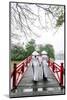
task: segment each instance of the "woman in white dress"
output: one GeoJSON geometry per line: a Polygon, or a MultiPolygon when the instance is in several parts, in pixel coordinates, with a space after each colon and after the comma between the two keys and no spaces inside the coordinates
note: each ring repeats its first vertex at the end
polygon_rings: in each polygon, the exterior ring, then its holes
{"type": "Polygon", "coordinates": [[[33,78],[34,82],[37,82],[39,77],[39,74],[38,76],[39,72],[39,68],[38,57],[37,58],[38,53],[37,52],[33,52],[32,57],[32,64],[33,74],[33,78]]]}
{"type": "Polygon", "coordinates": [[[43,79],[46,80],[47,80],[48,74],[48,59],[47,52],[44,51],[40,54],[42,54],[42,63],[43,75],[43,79]]]}

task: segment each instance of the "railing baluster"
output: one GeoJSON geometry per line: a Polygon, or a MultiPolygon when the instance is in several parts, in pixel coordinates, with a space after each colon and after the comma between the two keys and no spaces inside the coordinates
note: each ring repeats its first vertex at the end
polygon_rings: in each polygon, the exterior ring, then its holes
{"type": "Polygon", "coordinates": [[[26,68],[28,64],[28,57],[26,60],[26,68]]]}
{"type": "Polygon", "coordinates": [[[49,59],[48,64],[50,67],[48,68],[51,68],[54,73],[54,75],[58,81],[60,86],[63,88],[63,79],[64,81],[63,76],[64,71],[63,64],[62,62],[61,65],[59,65],[53,61],[51,59],[50,61],[49,59]]]}
{"type": "MultiPolygon", "coordinates": [[[[11,91],[14,91],[15,92],[15,90],[17,88],[18,84],[20,81],[18,83],[18,80],[19,78],[17,79],[18,70],[21,75],[21,71],[23,76],[23,74],[27,68],[24,68],[28,66],[28,63],[30,63],[31,59],[32,59],[32,56],[27,57],[26,59],[24,60],[20,64],[17,65],[15,62],[13,67],[13,72],[11,73],[11,79],[12,79],[11,85],[12,84],[11,91]]],[[[21,77],[22,78],[22,76],[21,77]]],[[[20,75],[19,75],[20,76],[20,75]]]]}
{"type": "Polygon", "coordinates": [[[54,73],[55,68],[54,61],[53,64],[53,68],[52,69],[54,73]]]}
{"type": "Polygon", "coordinates": [[[14,65],[13,70],[14,68],[13,77],[13,91],[16,87],[16,63],[14,63],[14,65]]]}
{"type": "Polygon", "coordinates": [[[61,63],[60,70],[60,86],[63,86],[63,63],[61,63]]]}
{"type": "Polygon", "coordinates": [[[22,75],[24,72],[24,63],[22,63],[22,68],[21,66],[22,75]]]}

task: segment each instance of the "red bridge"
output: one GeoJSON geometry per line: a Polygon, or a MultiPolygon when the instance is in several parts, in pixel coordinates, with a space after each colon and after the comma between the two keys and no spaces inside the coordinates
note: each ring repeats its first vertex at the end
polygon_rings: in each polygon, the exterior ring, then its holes
{"type": "Polygon", "coordinates": [[[31,96],[36,95],[34,96],[41,95],[51,95],[60,94],[64,94],[65,92],[65,87],[64,89],[65,85],[65,81],[63,80],[65,80],[64,73],[65,75],[64,70],[65,72],[64,67],[62,61],[60,65],[59,65],[52,60],[50,58],[48,61],[48,81],[46,82],[45,83],[42,79],[41,73],[42,71],[41,67],[40,70],[39,68],[40,72],[39,74],[40,78],[37,84],[35,85],[32,80],[33,80],[33,76],[32,72],[33,74],[32,70],[31,63],[32,56],[30,56],[27,58],[17,65],[18,64],[14,63],[13,72],[11,74],[10,90],[11,94],[10,95],[11,97],[26,96],[31,96]]]}

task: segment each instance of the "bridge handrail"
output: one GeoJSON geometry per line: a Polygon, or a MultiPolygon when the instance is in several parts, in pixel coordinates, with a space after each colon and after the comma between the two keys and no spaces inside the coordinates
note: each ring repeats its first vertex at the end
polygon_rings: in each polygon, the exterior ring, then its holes
{"type": "MultiPolygon", "coordinates": [[[[16,70],[18,70],[20,66],[24,63],[25,65],[27,58],[29,61],[29,57],[32,57],[30,56],[29,56],[22,61],[16,66],[16,70]]],[[[12,77],[14,70],[11,72],[11,77],[12,77]]]]}
{"type": "Polygon", "coordinates": [[[19,82],[21,80],[22,77],[20,78],[20,74],[22,74],[22,76],[23,76],[24,73],[25,73],[25,68],[27,70],[27,66],[30,62],[32,57],[31,55],[19,63],[18,65],[14,64],[14,68],[13,71],[11,72],[11,79],[12,79],[12,89],[11,90],[14,90],[18,86],[19,82]],[[17,85],[17,80],[19,80],[17,85]],[[19,78],[21,79],[19,80],[19,78]],[[22,72],[22,73],[21,73],[22,72]],[[17,77],[18,77],[18,78],[17,77]]]}
{"type": "Polygon", "coordinates": [[[60,64],[62,65],[58,65],[57,62],[56,64],[54,60],[50,59],[48,61],[48,65],[51,70],[56,78],[60,85],[61,86],[63,86],[63,80],[64,82],[63,77],[64,70],[63,63],[60,64]]]}

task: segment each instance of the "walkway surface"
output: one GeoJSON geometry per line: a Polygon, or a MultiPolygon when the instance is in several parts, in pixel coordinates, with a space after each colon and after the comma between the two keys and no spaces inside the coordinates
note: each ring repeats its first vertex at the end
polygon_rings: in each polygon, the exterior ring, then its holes
{"type": "Polygon", "coordinates": [[[48,67],[48,78],[47,76],[48,80],[46,81],[44,81],[42,77],[42,67],[39,67],[39,80],[36,85],[35,83],[34,85],[33,78],[33,73],[31,65],[31,63],[30,63],[27,70],[24,75],[24,76],[21,81],[19,85],[15,91],[16,92],[11,92],[11,97],[15,97],[28,96],[36,96],[41,95],[39,96],[44,95],[44,96],[47,95],[53,95],[60,94],[64,94],[64,89],[60,89],[62,88],[60,87],[58,82],[55,78],[50,69],[48,67]]]}

